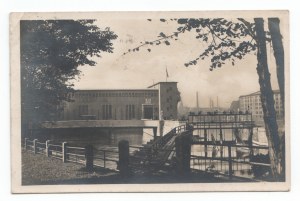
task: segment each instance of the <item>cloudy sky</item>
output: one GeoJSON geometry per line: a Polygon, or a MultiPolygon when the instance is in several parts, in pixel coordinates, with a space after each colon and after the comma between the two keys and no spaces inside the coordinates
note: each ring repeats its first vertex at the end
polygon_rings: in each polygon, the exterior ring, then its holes
{"type": "MultiPolygon", "coordinates": [[[[258,79],[256,71],[256,55],[247,55],[243,60],[239,61],[233,66],[229,64],[213,71],[209,71],[209,59],[200,62],[195,66],[184,67],[184,63],[194,59],[199,55],[208,44],[194,39],[194,33],[188,33],[181,35],[177,41],[170,41],[171,45],[164,45],[150,47],[152,52],[146,51],[149,47],[141,48],[140,51],[123,55],[128,49],[138,46],[141,42],[155,40],[161,31],[169,35],[175,31],[178,25],[174,22],[163,23],[154,18],[151,22],[141,16],[137,18],[97,19],[96,24],[101,28],[108,27],[118,35],[118,39],[114,40],[114,54],[102,53],[102,58],[96,59],[97,65],[93,67],[88,66],[84,66],[80,68],[83,74],[78,82],[75,82],[75,89],[120,89],[127,88],[131,89],[140,88],[145,88],[155,82],[166,81],[166,67],[169,75],[168,81],[174,81],[178,82],[178,87],[181,93],[183,104],[190,107],[196,107],[196,93],[198,90],[199,96],[199,103],[200,107],[209,107],[209,98],[213,98],[216,102],[218,96],[220,106],[229,108],[231,101],[238,99],[240,95],[251,93],[259,90],[258,79]]],[[[270,67],[273,90],[278,88],[276,79],[274,59],[272,54],[268,59],[270,67]]],[[[268,55],[273,53],[268,49],[268,55]]]]}

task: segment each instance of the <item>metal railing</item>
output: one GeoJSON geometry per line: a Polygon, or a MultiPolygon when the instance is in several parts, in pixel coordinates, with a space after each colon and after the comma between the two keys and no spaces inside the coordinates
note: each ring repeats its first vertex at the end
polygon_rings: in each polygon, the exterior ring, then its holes
{"type": "Polygon", "coordinates": [[[118,151],[113,150],[101,149],[96,149],[94,153],[94,166],[101,167],[106,168],[104,169],[109,169],[113,170],[118,171],[117,167],[118,157],[118,151]]]}

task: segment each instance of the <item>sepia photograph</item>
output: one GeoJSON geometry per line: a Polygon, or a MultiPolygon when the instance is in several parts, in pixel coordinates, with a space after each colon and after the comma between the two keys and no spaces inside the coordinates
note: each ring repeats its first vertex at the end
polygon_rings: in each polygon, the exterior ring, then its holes
{"type": "Polygon", "coordinates": [[[10,13],[11,118],[12,193],[111,192],[177,192],[222,191],[286,191],[290,190],[289,47],[289,13],[285,10],[272,11],[210,11],[176,12],[117,12],[23,13],[10,13]]]}

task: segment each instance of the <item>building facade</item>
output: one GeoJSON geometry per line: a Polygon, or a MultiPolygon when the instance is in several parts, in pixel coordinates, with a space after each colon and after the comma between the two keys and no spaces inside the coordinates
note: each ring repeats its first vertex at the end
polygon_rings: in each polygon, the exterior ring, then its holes
{"type": "Polygon", "coordinates": [[[72,101],[64,103],[61,118],[63,120],[80,120],[84,119],[103,120],[130,120],[151,119],[155,120],[162,119],[177,119],[177,105],[180,97],[176,82],[159,82],[145,89],[121,89],[99,90],[77,90],[70,94],[72,101]]]}
{"type": "MultiPolygon", "coordinates": [[[[244,112],[248,111],[252,113],[253,119],[256,121],[263,121],[263,113],[262,106],[260,98],[260,91],[246,95],[240,96],[239,99],[239,110],[243,112],[244,112]]],[[[279,90],[275,90],[273,91],[274,95],[274,99],[275,105],[274,105],[276,113],[276,116],[278,120],[282,120],[283,118],[284,113],[281,101],[280,95],[280,91],[279,90]]]]}

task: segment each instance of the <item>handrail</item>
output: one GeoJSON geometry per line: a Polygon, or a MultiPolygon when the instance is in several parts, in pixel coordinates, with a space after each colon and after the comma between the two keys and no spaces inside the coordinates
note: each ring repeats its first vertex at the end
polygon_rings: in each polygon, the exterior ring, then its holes
{"type": "Polygon", "coordinates": [[[72,149],[85,150],[85,148],[81,147],[75,147],[67,146],[68,149],[72,149]]]}
{"type": "Polygon", "coordinates": [[[59,147],[62,148],[62,146],[60,145],[48,144],[49,148],[51,146],[55,147],[59,147]]]}

